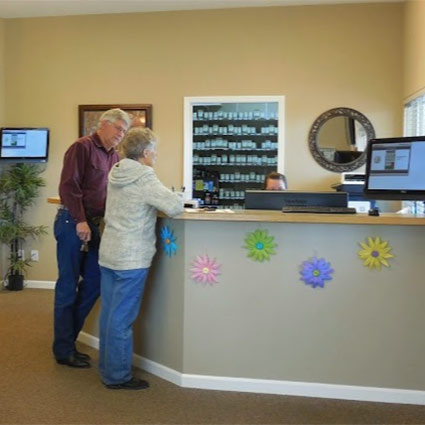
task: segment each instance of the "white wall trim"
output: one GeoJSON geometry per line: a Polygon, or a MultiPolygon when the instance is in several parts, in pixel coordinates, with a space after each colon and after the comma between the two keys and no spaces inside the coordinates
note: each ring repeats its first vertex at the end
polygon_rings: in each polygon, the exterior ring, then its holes
{"type": "Polygon", "coordinates": [[[285,173],[285,127],[285,95],[269,95],[271,96],[262,95],[254,96],[218,96],[184,97],[184,148],[183,171],[183,184],[186,189],[185,193],[188,198],[192,198],[193,162],[193,106],[197,104],[222,103],[253,103],[278,102],[279,125],[278,126],[278,156],[276,168],[278,172],[285,173]]]}
{"type": "Polygon", "coordinates": [[[54,282],[50,280],[25,280],[24,283],[24,290],[25,288],[34,289],[55,289],[56,282],[54,282]]]}
{"type": "Polygon", "coordinates": [[[97,337],[92,336],[92,335],[87,333],[83,331],[79,332],[78,341],[89,346],[98,350],[99,350],[99,338],[97,337]]]}
{"type": "MultiPolygon", "coordinates": [[[[168,367],[155,362],[133,353],[133,365],[150,373],[161,378],[173,383],[179,386],[183,386],[182,383],[182,374],[168,367]]],[[[82,331],[79,335],[78,341],[96,349],[99,349],[99,338],[82,331]]]]}
{"type": "Polygon", "coordinates": [[[150,360],[136,354],[133,354],[133,362],[134,366],[138,367],[144,370],[172,383],[179,386],[184,387],[182,380],[183,374],[173,369],[150,360]]]}
{"type": "MultiPolygon", "coordinates": [[[[56,282],[54,281],[44,281],[28,280],[24,280],[24,290],[25,288],[32,289],[49,289],[54,290],[56,282]]],[[[7,281],[3,281],[2,280],[1,285],[6,287],[7,285],[7,281]]]]}
{"type": "MultiPolygon", "coordinates": [[[[324,398],[373,402],[425,405],[425,391],[385,388],[341,385],[301,382],[243,378],[225,377],[188,374],[182,373],[138,355],[133,354],[133,365],[181,387],[212,390],[246,392],[282,395],[324,398]]],[[[79,341],[97,349],[99,345],[98,338],[84,332],[80,332],[79,341]]]]}
{"type": "Polygon", "coordinates": [[[405,105],[411,101],[425,94],[425,87],[423,87],[406,97],[403,101],[403,105],[405,105]]]}
{"type": "Polygon", "coordinates": [[[227,391],[249,392],[282,395],[310,397],[376,402],[392,403],[425,405],[425,391],[421,391],[397,389],[340,385],[302,382],[255,379],[208,376],[183,374],[182,383],[184,387],[205,389],[227,391]]]}
{"type": "Polygon", "coordinates": [[[56,282],[54,281],[43,281],[29,280],[25,280],[24,282],[24,286],[25,288],[38,289],[52,289],[52,291],[55,287],[56,282]]]}

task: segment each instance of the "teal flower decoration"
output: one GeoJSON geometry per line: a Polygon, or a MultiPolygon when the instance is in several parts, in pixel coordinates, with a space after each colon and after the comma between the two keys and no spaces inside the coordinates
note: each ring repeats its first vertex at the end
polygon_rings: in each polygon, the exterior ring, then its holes
{"type": "Polygon", "coordinates": [[[245,244],[244,248],[248,250],[247,256],[251,258],[255,261],[263,262],[265,260],[269,260],[271,255],[275,255],[275,248],[277,245],[274,241],[274,237],[268,235],[268,230],[262,230],[258,229],[253,232],[249,233],[245,240],[245,244]]]}
{"type": "Polygon", "coordinates": [[[176,242],[176,238],[173,233],[173,229],[172,231],[168,226],[163,226],[161,230],[161,239],[163,244],[163,248],[166,255],[169,257],[176,254],[178,247],[177,243],[176,242]]]}

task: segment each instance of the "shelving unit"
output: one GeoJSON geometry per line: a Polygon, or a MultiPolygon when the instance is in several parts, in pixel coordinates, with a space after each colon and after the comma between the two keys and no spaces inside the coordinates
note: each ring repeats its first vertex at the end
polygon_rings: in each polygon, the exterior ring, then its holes
{"type": "Polygon", "coordinates": [[[192,188],[192,197],[200,199],[203,204],[226,208],[244,208],[245,189],[261,189],[266,175],[272,171],[283,172],[283,97],[261,97],[250,98],[240,97],[238,98],[185,98],[185,186],[192,188]]]}

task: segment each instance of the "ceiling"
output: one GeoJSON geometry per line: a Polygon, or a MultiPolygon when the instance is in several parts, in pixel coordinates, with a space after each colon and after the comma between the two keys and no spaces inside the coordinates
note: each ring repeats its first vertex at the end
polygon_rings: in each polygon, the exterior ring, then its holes
{"type": "Polygon", "coordinates": [[[337,4],[352,3],[363,3],[396,2],[405,0],[0,0],[0,18],[14,18],[71,15],[104,14],[142,12],[183,10],[217,9],[247,7],[292,6],[301,5],[337,4]]]}

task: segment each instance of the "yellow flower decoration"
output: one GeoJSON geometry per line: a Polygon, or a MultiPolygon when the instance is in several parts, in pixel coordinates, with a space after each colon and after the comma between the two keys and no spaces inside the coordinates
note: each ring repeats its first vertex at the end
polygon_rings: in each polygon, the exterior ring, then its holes
{"type": "Polygon", "coordinates": [[[392,247],[388,245],[388,241],[381,241],[380,237],[372,238],[368,236],[368,244],[360,242],[360,244],[363,249],[358,251],[358,255],[360,259],[364,260],[362,265],[369,267],[370,271],[374,268],[381,270],[381,265],[388,267],[390,266],[387,260],[395,256],[388,252],[391,251],[392,247]]]}

